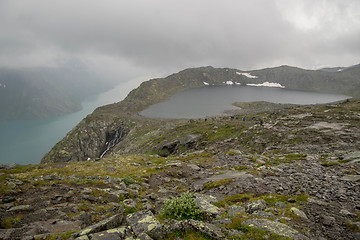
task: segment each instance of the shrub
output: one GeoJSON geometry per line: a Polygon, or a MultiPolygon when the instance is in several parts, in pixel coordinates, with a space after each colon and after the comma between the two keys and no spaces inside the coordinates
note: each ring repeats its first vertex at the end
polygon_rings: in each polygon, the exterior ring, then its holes
{"type": "Polygon", "coordinates": [[[194,200],[194,194],[189,192],[186,192],[179,197],[173,198],[166,200],[160,212],[164,218],[172,218],[178,220],[190,219],[201,220],[202,218],[201,212],[199,208],[194,200]]]}

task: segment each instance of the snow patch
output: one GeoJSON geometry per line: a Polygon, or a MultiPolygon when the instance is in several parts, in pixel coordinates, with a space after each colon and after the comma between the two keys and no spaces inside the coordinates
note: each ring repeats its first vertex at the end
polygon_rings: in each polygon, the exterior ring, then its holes
{"type": "Polygon", "coordinates": [[[236,85],[241,85],[241,83],[235,82],[236,85]]]}
{"type": "Polygon", "coordinates": [[[232,85],[235,84],[231,81],[226,81],[226,84],[228,85],[232,85]]]}
{"type": "Polygon", "coordinates": [[[209,83],[205,82],[202,83],[205,85],[209,85],[209,83]]]}
{"type": "Polygon", "coordinates": [[[253,86],[268,87],[272,87],[285,88],[285,86],[282,86],[282,85],[278,83],[268,82],[264,82],[260,84],[245,84],[249,86],[253,86]]]}
{"type": "Polygon", "coordinates": [[[1,84],[0,82],[0,87],[6,88],[5,87],[7,86],[5,84],[1,84]]]}
{"type": "Polygon", "coordinates": [[[236,72],[236,74],[246,76],[244,77],[251,78],[258,78],[258,76],[251,75],[251,73],[246,73],[236,72]]]}

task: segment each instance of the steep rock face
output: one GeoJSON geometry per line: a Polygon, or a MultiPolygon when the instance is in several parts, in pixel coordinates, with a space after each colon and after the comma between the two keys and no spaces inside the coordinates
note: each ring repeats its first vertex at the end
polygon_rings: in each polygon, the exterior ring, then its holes
{"type": "Polygon", "coordinates": [[[135,149],[127,143],[135,143],[137,150],[140,145],[132,134],[139,134],[140,131],[133,131],[134,129],[143,128],[153,128],[155,131],[164,125],[178,122],[174,120],[161,121],[142,117],[137,114],[153,104],[166,100],[176,93],[187,89],[209,85],[214,85],[239,84],[243,85],[251,83],[276,82],[289,89],[310,90],[318,90],[354,96],[359,96],[360,92],[360,83],[358,73],[359,65],[340,72],[330,73],[332,72],[304,70],[299,68],[284,66],[275,68],[250,71],[246,72],[234,69],[206,67],[187,69],[164,78],[153,79],[142,83],[139,87],[130,92],[128,96],[121,102],[104,106],[97,109],[83,120],[58,143],[53,148],[42,160],[42,162],[82,161],[91,158],[97,158],[101,156],[108,147],[108,144],[115,145],[106,151],[107,154],[113,149],[122,152],[127,152],[126,149],[135,149]],[[111,138],[119,129],[123,134],[121,138],[111,143],[111,138]],[[125,140],[126,144],[120,144],[125,140]]]}
{"type": "Polygon", "coordinates": [[[101,120],[97,120],[87,123],[87,118],[85,118],[70,132],[66,136],[63,140],[53,147],[53,149],[47,154],[46,154],[42,160],[43,163],[56,161],[54,162],[82,161],[102,157],[118,142],[125,136],[128,130],[126,125],[122,123],[115,123],[111,121],[101,120]]]}

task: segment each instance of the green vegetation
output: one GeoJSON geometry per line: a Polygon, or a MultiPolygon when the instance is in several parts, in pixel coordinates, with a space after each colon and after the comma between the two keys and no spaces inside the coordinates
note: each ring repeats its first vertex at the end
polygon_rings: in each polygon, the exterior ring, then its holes
{"type": "Polygon", "coordinates": [[[23,218],[23,216],[21,215],[19,215],[15,217],[9,218],[2,220],[0,224],[1,228],[6,228],[4,229],[13,228],[15,225],[16,227],[16,224],[20,223],[23,218]]]}
{"type": "Polygon", "coordinates": [[[233,181],[231,178],[226,178],[228,179],[223,179],[218,181],[212,182],[211,182],[204,184],[203,188],[205,189],[209,189],[216,188],[220,186],[224,186],[228,184],[233,181]]]}
{"type": "Polygon", "coordinates": [[[245,219],[241,217],[237,217],[232,219],[232,223],[231,224],[226,226],[227,228],[234,229],[242,231],[244,235],[236,237],[232,239],[250,239],[263,240],[267,239],[280,240],[289,240],[290,238],[285,237],[274,234],[267,231],[247,226],[242,224],[243,220],[245,219]]]}
{"type": "Polygon", "coordinates": [[[181,197],[176,197],[166,200],[161,210],[161,215],[165,218],[172,218],[178,220],[190,219],[201,220],[202,218],[201,212],[199,208],[194,200],[194,194],[190,192],[185,192],[185,193],[180,196],[181,197]]]}

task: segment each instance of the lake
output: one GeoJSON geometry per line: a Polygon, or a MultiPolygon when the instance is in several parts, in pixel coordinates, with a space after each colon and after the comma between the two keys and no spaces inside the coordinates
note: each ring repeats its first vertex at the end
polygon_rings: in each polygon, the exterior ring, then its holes
{"type": "Polygon", "coordinates": [[[327,103],[346,99],[351,97],[343,95],[304,91],[292,90],[282,88],[264,87],[240,86],[204,86],[206,87],[194,88],[175,94],[167,101],[155,104],[144,110],[140,114],[147,117],[156,118],[199,118],[209,116],[221,115],[226,110],[240,109],[232,105],[232,103],[237,102],[265,101],[274,103],[305,104],[327,103]]]}
{"type": "Polygon", "coordinates": [[[109,91],[95,96],[90,97],[83,102],[81,111],[58,117],[38,120],[26,120],[6,121],[0,122],[0,163],[5,164],[13,163],[24,164],[38,164],[46,153],[72,129],[79,122],[97,107],[108,104],[120,101],[128,94],[128,92],[138,85],[141,81],[137,79],[135,80],[123,83],[109,91]]]}

